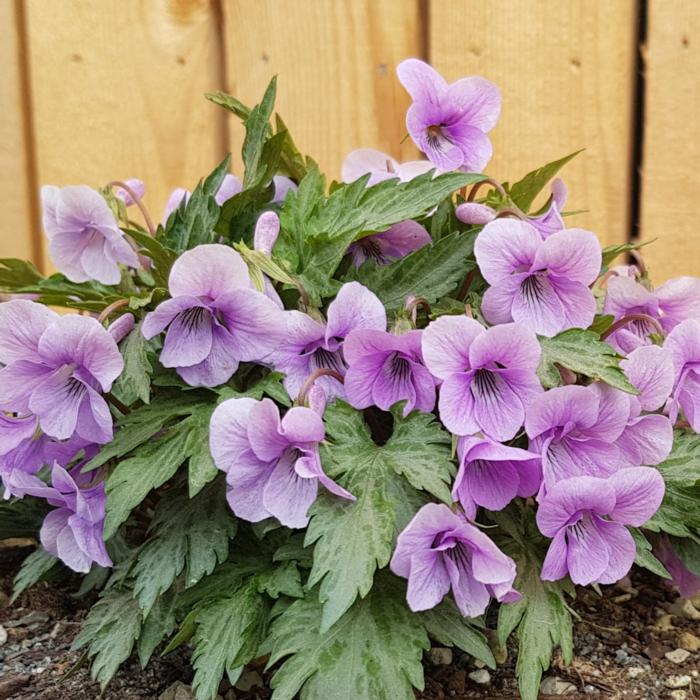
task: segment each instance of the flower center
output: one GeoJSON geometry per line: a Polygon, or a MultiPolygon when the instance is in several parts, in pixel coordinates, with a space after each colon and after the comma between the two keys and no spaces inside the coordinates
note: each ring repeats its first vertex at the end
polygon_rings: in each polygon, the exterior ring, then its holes
{"type": "Polygon", "coordinates": [[[321,347],[314,351],[311,360],[312,369],[317,369],[321,368],[334,370],[344,375],[345,367],[339,352],[333,352],[321,347]]]}
{"type": "Polygon", "coordinates": [[[411,373],[409,361],[397,352],[392,352],[388,359],[389,376],[392,380],[403,383],[409,378],[411,373]]]}
{"type": "Polygon", "coordinates": [[[445,143],[452,143],[450,139],[444,134],[443,129],[444,125],[440,124],[441,125],[431,125],[426,128],[426,138],[429,146],[433,149],[439,151],[443,150],[445,143]]]}
{"type": "Polygon", "coordinates": [[[373,259],[379,264],[386,264],[388,261],[381,248],[376,240],[372,240],[372,235],[358,242],[358,244],[362,251],[368,259],[373,259]]]}
{"type": "Polygon", "coordinates": [[[187,332],[191,332],[197,328],[201,324],[207,309],[197,306],[199,307],[193,307],[188,309],[181,314],[182,325],[187,332]]]}
{"type": "Polygon", "coordinates": [[[475,371],[474,380],[472,384],[472,393],[477,395],[478,398],[489,400],[498,397],[498,378],[494,373],[486,369],[482,368],[475,371]]]}
{"type": "Polygon", "coordinates": [[[521,292],[526,302],[530,304],[533,303],[540,302],[544,296],[543,272],[537,274],[528,276],[523,281],[521,285],[521,292]]]}

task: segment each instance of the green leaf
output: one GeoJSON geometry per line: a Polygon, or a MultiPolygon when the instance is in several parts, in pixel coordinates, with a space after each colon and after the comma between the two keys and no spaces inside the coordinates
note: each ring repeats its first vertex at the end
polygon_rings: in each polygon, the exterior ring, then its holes
{"type": "Polygon", "coordinates": [[[60,561],[41,547],[39,547],[25,558],[18,572],[13,579],[13,590],[10,602],[14,603],[23,592],[27,589],[43,579],[60,561]]]}
{"type": "Polygon", "coordinates": [[[304,598],[304,592],[301,583],[301,577],[296,562],[292,561],[285,561],[276,564],[271,568],[257,576],[258,591],[266,594],[275,599],[282,595],[288,596],[294,598],[304,598]]]}
{"type": "Polygon", "coordinates": [[[498,621],[499,645],[504,646],[511,633],[517,630],[518,644],[518,656],[516,669],[522,700],[534,700],[538,699],[540,682],[543,672],[548,670],[555,646],[561,647],[565,663],[570,663],[573,655],[572,619],[564,598],[562,584],[542,581],[539,576],[540,564],[532,557],[527,556],[518,561],[518,575],[514,586],[523,596],[519,602],[500,605],[498,621]]]}
{"type": "Polygon", "coordinates": [[[170,635],[177,625],[175,614],[175,595],[170,592],[165,595],[159,597],[144,620],[137,644],[137,648],[141,669],[145,668],[157,646],[166,637],[170,635]]]}
{"type": "Polygon", "coordinates": [[[217,92],[205,93],[205,98],[231,112],[244,121],[250,116],[251,109],[245,105],[236,98],[220,91],[215,91],[217,92]]]}
{"type": "Polygon", "coordinates": [[[353,502],[323,494],[312,507],[305,545],[315,544],[313,566],[307,586],[313,586],[320,582],[319,599],[323,605],[321,628],[324,632],[340,618],[358,596],[364,597],[371,589],[375,571],[388,563],[396,535],[426,500],[417,489],[424,490],[447,502],[451,502],[449,484],[454,470],[450,457],[450,438],[428,414],[414,413],[403,421],[395,414],[394,433],[383,447],[374,443],[360,413],[341,402],[336,402],[325,414],[327,434],[332,444],[323,449],[322,462],[327,472],[353,494],[357,500],[353,502]]]}
{"type": "Polygon", "coordinates": [[[495,668],[495,661],[486,639],[482,632],[474,626],[471,621],[463,617],[452,600],[446,597],[437,607],[418,614],[429,636],[441,644],[449,647],[456,646],[477,659],[481,660],[491,668],[495,668]]]}
{"type": "Polygon", "coordinates": [[[103,690],[112,678],[121,664],[129,657],[142,628],[142,613],[130,590],[126,588],[113,587],[103,592],[99,600],[90,610],[80,632],[70,648],[74,651],[88,646],[88,657],[92,660],[91,677],[98,682],[103,690]]]}
{"type": "Polygon", "coordinates": [[[161,287],[167,288],[169,272],[173,264],[178,257],[176,252],[164,246],[155,238],[143,232],[132,229],[124,229],[124,232],[136,242],[139,246],[139,253],[148,257],[152,260],[154,265],[150,271],[156,284],[161,287]]]}
{"type": "Polygon", "coordinates": [[[696,576],[700,576],[700,532],[693,538],[672,538],[672,547],[687,569],[696,576]]]}
{"type": "Polygon", "coordinates": [[[619,255],[633,250],[637,250],[653,242],[652,240],[636,243],[628,243],[606,246],[602,251],[602,264],[603,268],[607,268],[619,255]]]}
{"type": "Polygon", "coordinates": [[[253,108],[245,120],[246,133],[242,149],[242,156],[245,169],[243,184],[244,189],[250,186],[252,182],[257,181],[260,160],[264,144],[270,132],[269,122],[274,106],[276,94],[276,77],[273,77],[267,87],[261,103],[253,108]]]}
{"type": "Polygon", "coordinates": [[[11,500],[0,500],[0,540],[12,538],[33,538],[38,539],[38,534],[44,518],[50,509],[43,500],[35,499],[13,499],[11,500]]]}
{"type": "Polygon", "coordinates": [[[652,554],[652,545],[646,538],[641,530],[630,526],[629,530],[635,541],[637,552],[635,563],[639,566],[645,568],[663,578],[670,579],[671,577],[669,573],[662,563],[652,554]]]}
{"type": "Polygon", "coordinates": [[[298,696],[302,700],[414,700],[413,687],[423,689],[422,651],[429,647],[427,636],[419,617],[408,610],[396,588],[378,584],[365,599],[359,600],[328,630],[320,629],[321,604],[312,597],[296,601],[272,622],[270,635],[271,651],[269,666],[284,660],[272,679],[275,700],[292,700],[298,696]]]}
{"type": "Polygon", "coordinates": [[[664,479],[666,488],[664,498],[658,512],[645,524],[645,528],[654,531],[662,531],[678,537],[690,537],[694,535],[693,529],[700,530],[700,435],[675,430],[673,448],[668,458],[657,467],[664,479]]]}
{"type": "Polygon", "coordinates": [[[0,290],[10,292],[17,289],[37,284],[46,278],[39,272],[31,262],[12,258],[0,258],[0,290]]]}
{"type": "Polygon", "coordinates": [[[215,199],[215,195],[228,171],[230,162],[230,155],[227,155],[212,173],[204,180],[199,183],[187,201],[183,201],[170,217],[164,230],[160,227],[156,237],[162,245],[178,253],[215,240],[215,229],[220,213],[220,208],[215,199]]]}
{"type": "MultiPolygon", "coordinates": [[[[208,431],[209,419],[215,406],[213,402],[207,405],[194,407],[189,415],[171,427],[162,435],[139,446],[134,455],[120,462],[109,476],[106,488],[107,498],[104,534],[106,538],[111,537],[117,529],[128,517],[132,509],[140,503],[151,490],[160,486],[173,476],[185,461],[194,457],[197,465],[201,463],[201,454],[204,450],[208,454],[208,431]]],[[[198,479],[201,472],[196,471],[198,479]]]]}
{"type": "Polygon", "coordinates": [[[128,406],[140,400],[144,403],[148,404],[150,400],[150,392],[151,376],[153,369],[150,359],[152,353],[148,342],[142,334],[141,329],[143,321],[139,321],[132,330],[120,344],[120,348],[124,361],[124,369],[115,384],[113,390],[116,395],[128,406]]]}
{"type": "Polygon", "coordinates": [[[556,387],[562,382],[555,363],[577,373],[593,379],[601,380],[614,387],[630,394],[638,393],[620,368],[621,356],[608,344],[600,340],[598,334],[589,330],[569,329],[551,338],[539,337],[543,355],[537,372],[545,388],[556,387]]]}
{"type": "Polygon", "coordinates": [[[531,206],[537,196],[551,179],[557,174],[560,169],[584,149],[581,149],[529,173],[521,180],[512,185],[509,192],[511,200],[521,209],[527,213],[531,206]]]}
{"type": "Polygon", "coordinates": [[[235,683],[244,666],[256,656],[259,647],[266,634],[269,605],[266,599],[257,592],[255,581],[251,581],[224,597],[206,603],[196,614],[197,631],[193,641],[194,650],[191,660],[196,673],[192,685],[198,700],[214,700],[222,677],[225,672],[231,683],[235,683]]]}
{"type": "Polygon", "coordinates": [[[373,261],[367,261],[357,270],[350,273],[350,277],[358,281],[376,294],[390,313],[404,306],[407,297],[411,295],[424,298],[431,303],[452,292],[475,264],[473,257],[474,234],[455,232],[430,245],[424,247],[393,263],[386,265],[378,265],[373,261]]]}
{"type": "Polygon", "coordinates": [[[306,175],[308,171],[307,159],[299,151],[286,125],[280,116],[276,113],[275,117],[276,129],[278,133],[283,132],[286,134],[285,143],[282,150],[281,165],[285,172],[292,178],[297,181],[301,181],[306,175]]]}
{"type": "Polygon", "coordinates": [[[158,597],[170,589],[176,578],[184,571],[184,585],[188,588],[213,571],[216,566],[227,558],[229,550],[229,541],[236,535],[237,523],[226,502],[224,484],[217,480],[190,501],[184,488],[172,491],[163,496],[156,509],[149,538],[137,553],[132,572],[134,579],[134,593],[144,613],[148,614],[158,597]]]}

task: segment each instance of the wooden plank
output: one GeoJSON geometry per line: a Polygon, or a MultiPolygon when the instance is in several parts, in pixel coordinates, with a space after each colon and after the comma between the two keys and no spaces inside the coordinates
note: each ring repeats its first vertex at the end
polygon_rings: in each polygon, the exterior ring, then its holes
{"type": "Polygon", "coordinates": [[[588,213],[571,217],[569,225],[593,229],[605,244],[626,241],[629,232],[631,134],[635,55],[636,1],[546,0],[503,0],[491,3],[465,2],[461,0],[429,0],[429,56],[432,64],[450,80],[473,74],[486,76],[500,87],[503,97],[503,114],[493,134],[495,154],[486,171],[497,179],[514,181],[533,169],[584,146],[587,150],[565,168],[564,178],[571,192],[567,210],[588,209],[588,213]]]}
{"type": "Polygon", "coordinates": [[[211,171],[226,152],[226,124],[220,109],[203,99],[203,92],[222,88],[220,25],[215,5],[207,0],[123,0],[116,5],[88,0],[29,0],[26,4],[39,182],[61,185],[81,183],[98,186],[116,178],[138,177],[146,181],[146,201],[155,219],[160,218],[169,191],[176,186],[193,187],[199,178],[211,171]]]}
{"type": "MultiPolygon", "coordinates": [[[[410,140],[401,143],[406,133],[404,115],[410,101],[395,77],[395,67],[405,57],[419,55],[421,51],[419,0],[387,0],[379,3],[367,0],[263,0],[253,3],[243,0],[226,0],[223,5],[228,91],[246,103],[258,102],[271,76],[279,75],[277,109],[287,124],[301,151],[312,156],[330,177],[339,178],[341,161],[349,151],[361,147],[377,148],[401,160],[415,158],[417,153],[410,140]]],[[[231,142],[239,172],[241,165],[239,154],[243,131],[235,119],[231,121],[231,142]]]]}
{"type": "Polygon", "coordinates": [[[26,82],[25,67],[21,59],[22,26],[19,1],[1,0],[0,8],[0,102],[2,113],[0,119],[0,191],[2,198],[2,215],[0,219],[0,257],[16,257],[40,262],[40,236],[37,226],[37,212],[32,210],[33,193],[30,180],[31,160],[27,119],[26,82]]]}
{"type": "Polygon", "coordinates": [[[643,151],[641,217],[641,237],[645,240],[658,239],[642,251],[653,280],[658,283],[672,277],[687,274],[700,275],[700,240],[697,223],[697,205],[700,195],[700,184],[697,173],[700,156],[700,122],[697,115],[700,102],[700,86],[697,77],[700,72],[700,4],[690,1],[649,2],[647,45],[645,54],[646,74],[645,122],[643,151]]]}

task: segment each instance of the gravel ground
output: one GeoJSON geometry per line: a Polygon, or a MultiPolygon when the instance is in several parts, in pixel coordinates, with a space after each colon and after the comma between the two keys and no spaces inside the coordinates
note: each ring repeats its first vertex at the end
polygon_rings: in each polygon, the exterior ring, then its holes
{"type": "MultiPolygon", "coordinates": [[[[700,611],[643,571],[635,571],[631,580],[605,589],[602,599],[590,590],[580,590],[574,607],[581,618],[575,629],[575,662],[566,668],[558,657],[543,681],[541,698],[592,698],[648,700],[700,700],[700,611]]],[[[120,671],[102,696],[84,666],[67,676],[81,656],[68,650],[93,599],[74,597],[78,579],[57,584],[43,583],[24,593],[12,607],[8,600],[12,579],[27,549],[0,548],[0,700],[189,700],[192,672],[185,649],[162,659],[156,655],[144,672],[133,657],[120,671]]],[[[514,678],[515,651],[509,648],[507,661],[495,672],[476,667],[469,657],[453,650],[435,648],[426,655],[426,690],[417,696],[423,700],[462,699],[519,699],[514,678]]],[[[266,687],[262,669],[252,669],[243,676],[237,688],[220,687],[222,700],[268,700],[272,694],[266,687]]]]}

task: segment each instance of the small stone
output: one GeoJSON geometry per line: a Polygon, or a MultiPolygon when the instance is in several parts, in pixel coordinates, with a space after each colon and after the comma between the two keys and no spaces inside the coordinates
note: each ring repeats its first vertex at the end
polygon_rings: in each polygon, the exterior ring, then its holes
{"type": "Polygon", "coordinates": [[[629,658],[629,654],[623,649],[618,649],[615,655],[616,661],[621,664],[625,664],[629,658]]]}
{"type": "Polygon", "coordinates": [[[226,692],[225,696],[225,700],[237,700],[237,697],[234,689],[232,688],[226,692]]]}
{"type": "Polygon", "coordinates": [[[265,687],[262,678],[258,672],[254,671],[244,671],[235,685],[235,688],[242,691],[248,691],[255,687],[265,687]]]}
{"type": "Polygon", "coordinates": [[[47,613],[40,611],[32,611],[18,620],[18,626],[28,626],[43,623],[49,620],[49,616],[47,613]]]}
{"type": "Polygon", "coordinates": [[[10,602],[10,599],[8,595],[2,591],[0,591],[0,609],[4,608],[8,606],[10,602]]]}
{"type": "Polygon", "coordinates": [[[700,638],[689,632],[685,631],[680,634],[678,639],[678,643],[679,647],[686,650],[691,652],[700,650],[700,638]]]}
{"type": "Polygon", "coordinates": [[[453,658],[453,654],[451,648],[441,647],[433,647],[428,652],[428,659],[431,664],[437,666],[448,666],[452,664],[453,658]]]}
{"type": "Polygon", "coordinates": [[[673,689],[682,688],[686,687],[690,685],[692,681],[691,676],[687,675],[672,675],[665,679],[664,683],[667,688],[673,689]]]}
{"type": "Polygon", "coordinates": [[[8,634],[4,627],[0,624],[0,646],[2,646],[6,643],[8,638],[8,634]]]}
{"type": "Polygon", "coordinates": [[[480,685],[486,685],[490,684],[491,680],[490,673],[485,669],[479,669],[479,670],[469,673],[468,676],[472,681],[480,685]]]}
{"type": "Polygon", "coordinates": [[[594,694],[598,692],[598,690],[595,686],[591,685],[585,685],[583,690],[585,694],[590,694],[588,695],[594,694]]]}
{"type": "Polygon", "coordinates": [[[672,615],[668,614],[665,614],[660,616],[654,624],[654,627],[662,631],[668,631],[674,629],[674,626],[672,622],[672,615]]]}
{"type": "Polygon", "coordinates": [[[564,695],[576,692],[577,690],[576,686],[555,676],[553,676],[544,678],[540,686],[540,692],[545,695],[564,695]]]}
{"type": "Polygon", "coordinates": [[[670,608],[670,612],[680,617],[684,617],[687,619],[700,620],[700,610],[697,609],[690,600],[679,597],[670,608]]]}
{"type": "Polygon", "coordinates": [[[180,681],[176,681],[171,685],[159,696],[158,700],[194,700],[195,697],[190,686],[186,685],[180,681]]]}
{"type": "Polygon", "coordinates": [[[671,691],[670,696],[670,700],[684,700],[688,697],[687,690],[678,689],[671,691]]]}
{"type": "Polygon", "coordinates": [[[646,669],[638,666],[632,666],[627,669],[627,673],[628,677],[632,678],[636,678],[646,673],[646,669]]]}
{"type": "Polygon", "coordinates": [[[681,664],[685,662],[688,658],[690,656],[690,652],[681,648],[679,648],[672,651],[668,652],[664,655],[667,659],[675,664],[681,664]]]}

